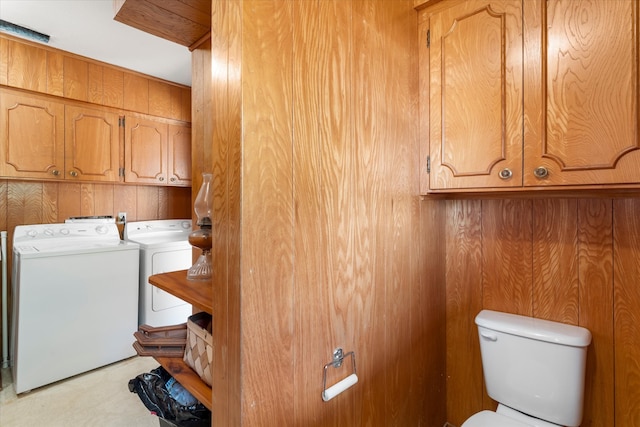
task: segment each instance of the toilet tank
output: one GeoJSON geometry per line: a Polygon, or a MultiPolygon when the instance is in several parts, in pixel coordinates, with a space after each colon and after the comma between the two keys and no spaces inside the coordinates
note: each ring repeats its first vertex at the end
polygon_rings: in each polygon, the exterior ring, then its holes
{"type": "Polygon", "coordinates": [[[502,404],[529,415],[563,426],[579,426],[582,420],[585,370],[587,348],[591,341],[591,333],[585,328],[534,318],[487,310],[483,310],[475,318],[478,329],[485,384],[490,397],[502,404]]]}

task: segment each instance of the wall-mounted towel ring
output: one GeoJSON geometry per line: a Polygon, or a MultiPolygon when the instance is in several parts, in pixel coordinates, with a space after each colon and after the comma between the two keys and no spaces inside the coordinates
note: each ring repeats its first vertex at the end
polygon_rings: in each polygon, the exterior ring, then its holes
{"type": "Polygon", "coordinates": [[[343,354],[342,348],[336,348],[333,353],[333,360],[324,366],[322,399],[326,402],[338,395],[358,382],[356,371],[355,353],[353,351],[343,354]],[[348,376],[330,387],[326,388],[327,369],[330,367],[338,368],[342,365],[343,359],[351,355],[352,363],[352,373],[348,376]]]}

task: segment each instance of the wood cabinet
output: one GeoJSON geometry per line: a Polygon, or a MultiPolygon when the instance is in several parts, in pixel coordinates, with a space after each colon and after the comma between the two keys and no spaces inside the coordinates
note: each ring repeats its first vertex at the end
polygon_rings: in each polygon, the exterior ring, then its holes
{"type": "Polygon", "coordinates": [[[64,175],[64,104],[38,96],[11,93],[0,89],[0,123],[2,127],[0,133],[0,172],[1,176],[49,179],[62,179],[64,175]]]}
{"type": "MultiPolygon", "coordinates": [[[[181,271],[159,274],[150,276],[149,282],[155,286],[178,297],[186,302],[191,303],[196,310],[201,310],[212,314],[212,300],[213,296],[211,282],[209,281],[187,281],[186,277],[187,271],[182,269],[181,271]]],[[[185,388],[204,405],[211,410],[212,408],[212,390],[181,358],[157,357],[158,362],[185,388]]]]}
{"type": "Polygon", "coordinates": [[[421,76],[429,79],[429,107],[430,175],[429,184],[431,189],[522,186],[522,26],[520,1],[473,0],[460,2],[450,7],[441,7],[432,13],[427,24],[430,28],[428,49],[421,48],[421,55],[428,55],[428,73],[421,76]]]}
{"type": "Polygon", "coordinates": [[[170,123],[164,120],[150,116],[133,114],[125,116],[125,182],[171,185],[191,185],[191,157],[190,152],[191,136],[190,127],[187,123],[182,124],[170,123]]]}
{"type": "Polygon", "coordinates": [[[84,180],[118,182],[119,156],[120,151],[119,139],[118,115],[105,109],[70,106],[47,97],[8,91],[0,91],[1,114],[0,121],[4,128],[0,141],[1,152],[0,159],[0,175],[23,178],[84,180]]]}
{"type": "Polygon", "coordinates": [[[79,179],[83,180],[117,182],[119,178],[120,150],[119,121],[119,114],[103,109],[92,109],[84,107],[68,106],[65,109],[65,179],[79,179]]]}
{"type": "Polygon", "coordinates": [[[638,130],[639,117],[638,104],[638,4],[635,0],[561,1],[523,0],[525,36],[524,40],[525,84],[524,100],[525,118],[524,153],[524,186],[553,185],[620,184],[640,183],[640,148],[638,130]],[[535,170],[540,170],[542,176],[536,177],[535,170]]]}
{"type": "Polygon", "coordinates": [[[552,0],[477,0],[467,1],[439,2],[421,12],[421,34],[428,35],[428,48],[420,48],[420,69],[423,104],[422,117],[430,123],[423,128],[423,141],[428,138],[429,188],[421,191],[445,191],[453,189],[556,188],[575,188],[579,186],[640,184],[640,144],[638,140],[638,40],[635,34],[639,8],[633,0],[583,2],[552,0]]]}

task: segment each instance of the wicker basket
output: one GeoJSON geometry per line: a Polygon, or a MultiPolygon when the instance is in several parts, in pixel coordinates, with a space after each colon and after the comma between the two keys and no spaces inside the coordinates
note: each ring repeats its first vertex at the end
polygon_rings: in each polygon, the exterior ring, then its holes
{"type": "Polygon", "coordinates": [[[212,385],[213,342],[212,339],[212,316],[205,312],[200,312],[189,317],[187,323],[187,339],[184,356],[185,363],[191,367],[201,378],[206,383],[210,386],[212,385]]]}

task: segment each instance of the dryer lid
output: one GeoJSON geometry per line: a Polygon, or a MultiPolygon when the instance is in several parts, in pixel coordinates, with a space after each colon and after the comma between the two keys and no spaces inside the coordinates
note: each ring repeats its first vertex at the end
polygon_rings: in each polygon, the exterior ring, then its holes
{"type": "Polygon", "coordinates": [[[492,411],[485,410],[475,414],[464,422],[461,427],[531,427],[530,425],[502,415],[492,411]]]}

